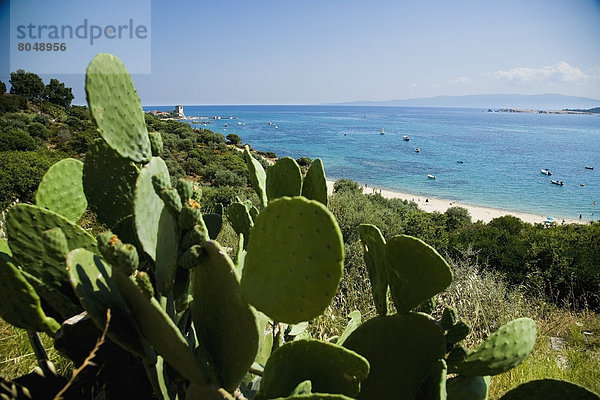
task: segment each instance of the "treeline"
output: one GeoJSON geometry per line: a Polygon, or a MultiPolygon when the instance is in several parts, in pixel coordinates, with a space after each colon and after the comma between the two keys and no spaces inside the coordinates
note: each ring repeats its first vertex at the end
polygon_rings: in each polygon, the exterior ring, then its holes
{"type": "Polygon", "coordinates": [[[467,210],[460,207],[451,207],[444,213],[420,211],[415,203],[396,199],[386,199],[377,194],[367,195],[363,194],[359,185],[351,181],[344,180],[336,182],[330,206],[338,220],[347,248],[355,248],[359,241],[357,229],[361,223],[370,223],[379,226],[386,238],[398,234],[406,234],[420,238],[447,257],[458,260],[466,253],[476,252],[480,266],[500,272],[510,284],[525,286],[532,294],[545,296],[550,301],[575,308],[600,308],[600,223],[558,225],[528,224],[513,216],[498,217],[488,223],[472,222],[467,210]]]}

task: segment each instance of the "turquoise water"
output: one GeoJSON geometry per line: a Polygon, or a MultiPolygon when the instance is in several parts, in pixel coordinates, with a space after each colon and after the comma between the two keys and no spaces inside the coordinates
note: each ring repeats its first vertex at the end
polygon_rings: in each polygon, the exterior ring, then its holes
{"type": "MultiPolygon", "coordinates": [[[[275,152],[279,156],[323,158],[328,179],[347,178],[376,187],[503,209],[541,214],[561,218],[577,218],[581,213],[585,220],[600,220],[600,206],[592,203],[600,200],[600,116],[505,113],[491,113],[481,109],[335,106],[185,106],[186,116],[231,116],[237,119],[213,120],[206,128],[225,134],[235,133],[256,149],[275,152]],[[554,173],[551,177],[541,174],[541,168],[548,168],[554,173]],[[550,179],[565,181],[563,186],[552,185],[550,179]],[[427,174],[435,174],[436,180],[428,179],[427,174]],[[401,140],[405,134],[411,138],[408,142],[401,140]],[[587,170],[584,166],[594,166],[595,170],[587,170]],[[386,135],[379,135],[383,127],[386,135]]],[[[169,110],[173,107],[149,107],[145,109],[169,110]]]]}

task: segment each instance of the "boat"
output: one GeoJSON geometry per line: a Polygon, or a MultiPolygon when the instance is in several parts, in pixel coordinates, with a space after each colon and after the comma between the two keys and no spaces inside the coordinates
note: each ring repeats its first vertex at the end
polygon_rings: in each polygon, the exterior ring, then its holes
{"type": "Polygon", "coordinates": [[[541,173],[546,175],[548,176],[552,175],[552,172],[548,169],[541,169],[541,173]]]}
{"type": "Polygon", "coordinates": [[[465,163],[461,160],[457,160],[457,163],[461,164],[465,163]]]}
{"type": "Polygon", "coordinates": [[[586,185],[582,183],[579,184],[580,187],[584,187],[586,185]]]}
{"type": "Polygon", "coordinates": [[[418,148],[415,148],[415,152],[418,153],[420,152],[420,148],[416,147],[418,148]]]}
{"type": "Polygon", "coordinates": [[[562,181],[555,180],[551,180],[551,183],[556,185],[563,186],[564,184],[564,182],[562,181]]]}
{"type": "Polygon", "coordinates": [[[585,166],[585,169],[592,170],[595,168],[592,166],[585,166]]]}
{"type": "Polygon", "coordinates": [[[385,135],[385,130],[383,127],[380,132],[380,135],[385,135]]]}
{"type": "Polygon", "coordinates": [[[403,137],[404,142],[405,141],[409,141],[410,140],[409,136],[405,135],[403,137]]]}
{"type": "Polygon", "coordinates": [[[436,179],[436,176],[431,174],[429,174],[426,176],[430,179],[436,179]]]}

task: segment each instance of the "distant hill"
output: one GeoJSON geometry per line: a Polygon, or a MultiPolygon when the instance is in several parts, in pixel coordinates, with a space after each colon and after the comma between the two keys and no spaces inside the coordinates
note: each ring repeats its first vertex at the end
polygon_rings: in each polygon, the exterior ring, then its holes
{"type": "Polygon", "coordinates": [[[576,109],[583,109],[592,108],[600,106],[600,100],[584,97],[568,96],[557,94],[523,95],[512,94],[483,94],[479,95],[443,96],[384,101],[357,101],[353,102],[335,103],[339,105],[387,106],[411,106],[434,107],[453,107],[476,108],[516,108],[549,110],[576,109]]]}

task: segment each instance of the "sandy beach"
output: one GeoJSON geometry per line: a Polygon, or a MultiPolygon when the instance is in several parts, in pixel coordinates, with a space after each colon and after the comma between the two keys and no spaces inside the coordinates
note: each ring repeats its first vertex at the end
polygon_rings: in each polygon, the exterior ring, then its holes
{"type": "MultiPolygon", "coordinates": [[[[445,212],[449,207],[456,206],[464,207],[469,211],[474,222],[480,220],[486,223],[497,217],[508,215],[513,215],[528,223],[542,223],[547,220],[548,215],[540,215],[511,211],[467,204],[437,197],[425,197],[425,196],[377,188],[374,189],[385,198],[399,198],[405,200],[413,201],[418,204],[419,208],[427,212],[432,212],[437,211],[441,213],[445,212]]],[[[365,187],[363,182],[363,194],[369,194],[373,193],[373,189],[371,185],[365,187]]],[[[327,180],[328,191],[331,195],[333,191],[334,180],[327,180]]],[[[565,223],[577,223],[588,222],[571,219],[564,218],[565,223]]],[[[557,223],[562,223],[562,218],[555,217],[557,223]]]]}

